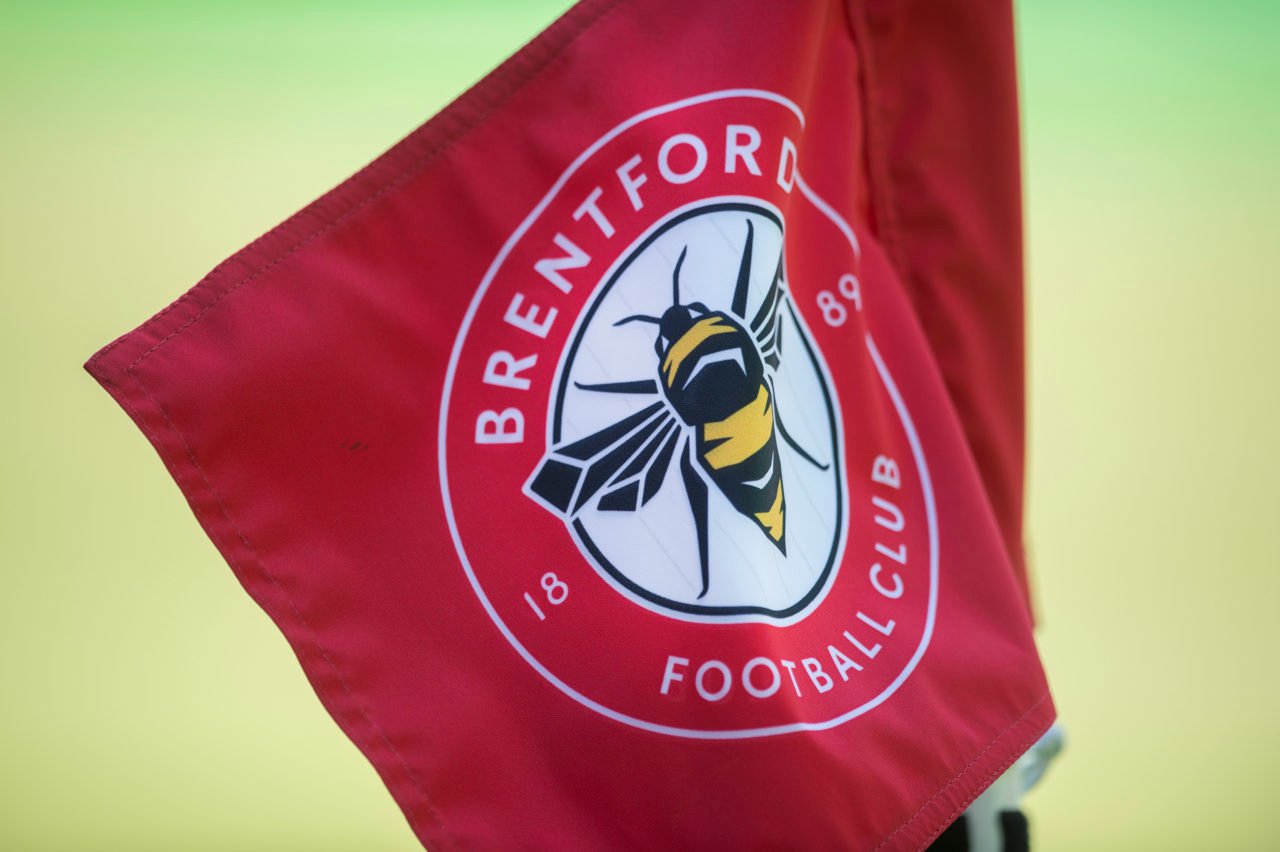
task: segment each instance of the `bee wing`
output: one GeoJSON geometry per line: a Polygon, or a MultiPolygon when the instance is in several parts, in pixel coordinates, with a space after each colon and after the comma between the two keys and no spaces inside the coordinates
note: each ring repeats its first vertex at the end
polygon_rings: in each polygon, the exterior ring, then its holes
{"type": "Polygon", "coordinates": [[[778,255],[778,267],[773,272],[773,280],[769,282],[769,292],[764,294],[764,300],[751,319],[751,334],[755,335],[756,343],[763,343],[768,336],[773,334],[773,327],[777,320],[778,310],[782,303],[783,294],[782,289],[782,251],[778,255]]]}
{"type": "Polygon", "coordinates": [[[675,419],[658,401],[629,417],[578,440],[553,448],[544,459],[529,482],[528,490],[551,508],[568,518],[572,517],[625,465],[647,444],[655,433],[672,423],[675,419]]]}
{"type": "Polygon", "coordinates": [[[786,298],[786,293],[783,287],[783,257],[780,251],[778,265],[766,296],[750,323],[750,328],[761,350],[763,359],[775,369],[778,367],[781,344],[781,325],[777,318],[782,305],[786,298]]]}
{"type": "Polygon", "coordinates": [[[782,343],[782,323],[775,320],[772,334],[761,346],[762,359],[773,369],[777,370],[780,363],[782,343]]]}
{"type": "Polygon", "coordinates": [[[669,422],[658,430],[644,447],[633,456],[608,484],[608,491],[601,497],[599,508],[608,511],[636,511],[655,496],[662,484],[680,433],[674,418],[669,418],[669,422]]]}
{"type": "Polygon", "coordinates": [[[784,289],[775,287],[772,291],[772,298],[765,303],[771,307],[771,312],[756,335],[762,358],[774,370],[778,369],[781,356],[783,324],[779,316],[782,307],[788,297],[784,289]]]}

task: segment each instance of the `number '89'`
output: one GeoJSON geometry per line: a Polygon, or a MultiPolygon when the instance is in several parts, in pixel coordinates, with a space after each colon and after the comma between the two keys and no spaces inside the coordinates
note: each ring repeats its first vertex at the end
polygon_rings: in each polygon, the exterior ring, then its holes
{"type": "Polygon", "coordinates": [[[840,328],[847,321],[849,312],[845,302],[851,303],[856,311],[862,311],[862,301],[859,281],[852,273],[845,273],[837,282],[838,295],[830,290],[822,290],[817,294],[816,303],[827,325],[840,328]]]}

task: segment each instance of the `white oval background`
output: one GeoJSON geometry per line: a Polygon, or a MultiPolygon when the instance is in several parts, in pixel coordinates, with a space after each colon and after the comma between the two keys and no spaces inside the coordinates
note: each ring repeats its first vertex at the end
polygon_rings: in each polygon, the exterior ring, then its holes
{"type": "MultiPolygon", "coordinates": [[[[754,522],[734,508],[711,477],[699,467],[709,493],[709,588],[702,599],[698,548],[692,514],[675,457],[655,498],[635,512],[598,511],[595,499],[577,515],[584,531],[612,569],[649,594],[641,595],[621,584],[584,547],[584,553],[605,579],[638,603],[678,619],[692,614],[666,605],[666,601],[697,607],[699,616],[740,616],[747,607],[792,620],[797,606],[815,600],[823,582],[830,582],[842,532],[841,480],[835,399],[816,358],[821,357],[787,299],[781,306],[782,348],[779,369],[773,372],[776,406],[793,438],[828,469],[823,471],[803,459],[775,430],[786,505],[785,556],[754,522]]],[[[574,385],[658,378],[655,326],[645,323],[613,324],[633,314],[660,316],[672,303],[672,270],[682,250],[688,250],[680,275],[681,303],[701,302],[714,311],[729,312],[749,219],[755,229],[745,327],[765,299],[783,248],[783,230],[763,209],[780,218],[776,209],[756,199],[708,199],[669,215],[628,248],[601,282],[573,338],[580,339],[571,363],[561,365],[564,395],[557,403],[562,417],[557,444],[583,438],[653,403],[655,397],[608,394],[579,389],[574,385]],[[630,257],[630,261],[606,291],[604,286],[630,257]],[[755,209],[724,209],[727,203],[755,209]]],[[[692,438],[694,429],[681,425],[681,433],[692,438]]]]}

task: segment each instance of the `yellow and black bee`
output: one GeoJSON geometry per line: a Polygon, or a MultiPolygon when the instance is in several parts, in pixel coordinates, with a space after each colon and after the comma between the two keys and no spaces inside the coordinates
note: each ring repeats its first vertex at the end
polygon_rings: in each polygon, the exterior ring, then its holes
{"type": "Polygon", "coordinates": [[[672,273],[672,305],[659,317],[635,314],[614,324],[641,322],[656,325],[657,378],[594,384],[575,383],[579,389],[595,392],[659,397],[649,406],[589,436],[552,448],[535,473],[528,487],[570,520],[599,493],[597,508],[603,511],[637,511],[657,494],[676,455],[693,516],[699,549],[702,599],[709,589],[708,479],[739,513],[751,519],[780,551],[785,554],[786,501],[777,444],[779,434],[804,460],[823,470],[828,468],[799,446],[786,430],[776,406],[773,378],[780,364],[781,326],[777,316],[784,298],[781,257],[765,299],[748,324],[746,312],[754,233],[751,221],[747,220],[747,235],[729,312],[713,311],[700,302],[681,304],[679,275],[689,248],[682,250],[672,273]]]}

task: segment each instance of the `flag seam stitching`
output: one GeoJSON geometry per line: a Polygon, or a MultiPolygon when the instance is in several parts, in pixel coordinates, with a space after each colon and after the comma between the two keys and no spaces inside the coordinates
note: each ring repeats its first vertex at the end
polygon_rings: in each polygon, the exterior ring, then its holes
{"type": "MultiPolygon", "coordinates": [[[[874,848],[873,852],[882,848],[890,842],[900,833],[910,827],[933,803],[964,778],[971,769],[998,745],[1007,733],[1020,725],[1049,699],[1049,692],[1045,691],[1023,714],[1003,729],[946,784],[936,792],[905,821],[874,848]]],[[[1038,731],[1024,738],[1014,750],[1014,755],[1010,763],[1041,735],[1038,731]]],[[[966,809],[967,803],[955,809],[941,824],[934,836],[939,833],[966,809]]],[[[1007,767],[1000,766],[983,777],[979,786],[985,786],[985,782],[1003,773],[1007,767]]]]}

